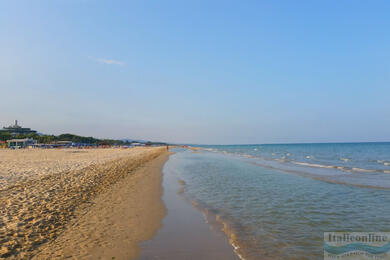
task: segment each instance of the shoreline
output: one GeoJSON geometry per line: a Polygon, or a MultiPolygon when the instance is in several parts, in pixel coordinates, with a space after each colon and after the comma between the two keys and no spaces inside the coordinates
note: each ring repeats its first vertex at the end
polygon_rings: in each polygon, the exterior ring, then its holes
{"type": "Polygon", "coordinates": [[[238,259],[235,246],[225,232],[214,229],[216,225],[211,223],[207,213],[186,200],[180,192],[184,192],[185,184],[180,182],[163,169],[172,154],[163,148],[139,148],[131,150],[109,150],[103,151],[91,150],[85,153],[71,150],[56,151],[51,150],[31,151],[26,150],[7,152],[1,162],[6,163],[5,168],[12,170],[9,179],[6,171],[0,172],[4,188],[0,190],[0,219],[4,220],[4,224],[0,225],[0,259],[62,259],[66,258],[85,259],[147,259],[158,256],[159,259],[180,259],[185,256],[191,259],[238,259]],[[165,233],[162,239],[169,242],[158,246],[157,251],[151,247],[144,247],[154,241],[162,242],[159,233],[165,233]],[[175,206],[180,207],[180,211],[176,211],[175,206]],[[41,170],[46,167],[46,171],[41,170]]]}
{"type": "Polygon", "coordinates": [[[151,259],[170,260],[180,260],[185,259],[192,260],[202,259],[219,260],[238,260],[243,258],[237,255],[234,247],[231,243],[229,236],[222,230],[223,226],[219,223],[210,219],[207,213],[194,205],[183,193],[186,187],[186,183],[176,175],[177,164],[176,166],[176,152],[163,167],[163,182],[162,184],[164,192],[162,198],[167,209],[167,214],[163,220],[163,225],[152,239],[140,243],[141,251],[136,260],[147,260],[151,259]]]}

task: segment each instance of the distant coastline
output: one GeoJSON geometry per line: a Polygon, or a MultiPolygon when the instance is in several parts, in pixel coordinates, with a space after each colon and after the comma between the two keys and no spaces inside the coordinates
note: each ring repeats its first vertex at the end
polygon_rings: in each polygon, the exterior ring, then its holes
{"type": "Polygon", "coordinates": [[[3,127],[0,131],[0,141],[4,143],[2,148],[41,148],[39,147],[48,148],[75,147],[95,147],[99,146],[101,147],[120,146],[124,147],[135,146],[162,146],[168,144],[164,142],[157,142],[126,139],[104,139],[88,136],[81,136],[68,133],[57,135],[40,134],[35,130],[31,130],[31,128],[24,128],[19,125],[17,120],[15,120],[15,124],[8,127],[3,127]]]}

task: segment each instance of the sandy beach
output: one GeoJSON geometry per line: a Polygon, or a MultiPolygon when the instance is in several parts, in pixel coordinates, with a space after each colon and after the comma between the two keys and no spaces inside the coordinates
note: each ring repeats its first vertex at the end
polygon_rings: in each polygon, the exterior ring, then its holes
{"type": "Polygon", "coordinates": [[[78,259],[127,259],[135,257],[138,252],[138,242],[152,237],[161,224],[161,220],[165,214],[165,208],[161,198],[161,168],[169,156],[164,148],[135,148],[131,149],[91,149],[81,150],[75,149],[53,150],[0,150],[0,258],[21,259],[31,258],[36,259],[50,259],[70,257],[78,259]]]}

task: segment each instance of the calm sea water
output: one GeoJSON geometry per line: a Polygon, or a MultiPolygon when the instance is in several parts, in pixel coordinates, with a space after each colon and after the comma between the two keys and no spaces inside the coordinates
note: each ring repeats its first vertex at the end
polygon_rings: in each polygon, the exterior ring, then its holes
{"type": "Polygon", "coordinates": [[[182,150],[171,156],[169,170],[185,183],[184,195],[194,201],[212,217],[215,216],[225,226],[224,230],[237,248],[237,252],[246,259],[323,259],[323,233],[329,231],[390,231],[390,143],[360,143],[358,144],[303,144],[279,145],[206,146],[204,151],[197,152],[182,150]]]}

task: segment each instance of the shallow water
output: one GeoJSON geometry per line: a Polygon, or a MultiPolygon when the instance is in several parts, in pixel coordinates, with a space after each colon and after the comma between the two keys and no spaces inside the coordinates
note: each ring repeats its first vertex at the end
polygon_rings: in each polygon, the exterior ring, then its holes
{"type": "MultiPolygon", "coordinates": [[[[185,182],[184,195],[194,201],[201,207],[218,216],[219,222],[225,225],[225,230],[233,244],[240,247],[237,251],[247,259],[323,259],[323,233],[329,231],[390,231],[390,190],[385,188],[388,174],[378,172],[374,173],[360,173],[335,170],[320,172],[314,167],[306,167],[304,171],[287,169],[283,170],[260,166],[259,159],[241,155],[258,152],[252,146],[243,152],[231,151],[243,147],[222,149],[218,147],[218,152],[205,151],[201,152],[184,151],[176,153],[169,161],[171,168],[179,178],[185,182]],[[346,179],[349,185],[327,182],[341,176],[346,179]],[[366,186],[381,187],[381,189],[360,187],[367,182],[371,184],[366,186]],[[317,176],[324,177],[324,181],[318,180],[317,176]]],[[[375,159],[386,161],[389,155],[387,146],[380,152],[376,151],[375,159]]],[[[352,163],[358,156],[350,156],[349,167],[354,168],[352,163]]],[[[372,150],[367,150],[371,154],[359,158],[374,158],[372,150]]],[[[359,168],[369,168],[373,165],[357,164],[359,168]]],[[[314,157],[323,158],[318,154],[326,154],[330,148],[325,152],[317,152],[314,157]]],[[[346,154],[326,155],[335,158],[346,154]]],[[[292,154],[291,148],[288,153],[292,154]]]]}

